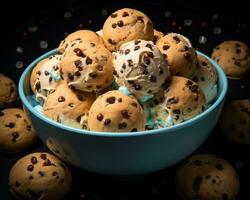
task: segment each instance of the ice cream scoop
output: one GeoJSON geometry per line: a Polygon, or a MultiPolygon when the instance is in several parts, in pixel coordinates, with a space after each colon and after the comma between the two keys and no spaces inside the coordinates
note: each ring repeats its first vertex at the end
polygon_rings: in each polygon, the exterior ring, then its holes
{"type": "Polygon", "coordinates": [[[66,80],[69,86],[76,89],[87,92],[96,92],[100,91],[109,86],[110,86],[113,80],[113,62],[112,64],[113,57],[110,51],[102,45],[94,45],[93,43],[83,42],[79,43],[72,47],[67,49],[64,54],[61,61],[61,66],[64,80],[66,80]]]}
{"type": "Polygon", "coordinates": [[[113,61],[115,70],[114,74],[118,85],[125,87],[140,100],[145,100],[153,97],[153,94],[158,92],[161,88],[165,88],[170,76],[169,68],[162,54],[152,41],[139,40],[135,40],[126,43],[121,46],[120,50],[116,53],[113,61]]]}
{"type": "Polygon", "coordinates": [[[199,64],[197,69],[194,73],[192,77],[192,80],[196,82],[199,86],[200,88],[203,92],[206,98],[206,102],[209,103],[216,97],[218,88],[217,85],[217,75],[216,71],[213,66],[204,56],[198,55],[198,64],[199,64]]]}
{"type": "Polygon", "coordinates": [[[168,88],[164,91],[164,95],[163,99],[159,101],[158,98],[152,100],[153,104],[152,106],[154,122],[155,122],[155,127],[158,128],[166,127],[178,124],[184,121],[192,118],[200,113],[205,110],[206,102],[205,97],[203,93],[197,84],[191,80],[184,77],[176,76],[172,76],[171,81],[168,88]]]}
{"type": "Polygon", "coordinates": [[[192,46],[191,42],[185,36],[175,33],[169,33],[163,37],[158,40],[156,44],[157,46],[164,55],[164,56],[170,67],[171,74],[174,75],[183,76],[189,78],[192,76],[195,71],[197,67],[197,59],[195,50],[192,46]]]}
{"type": "Polygon", "coordinates": [[[43,111],[45,115],[53,120],[63,124],[71,126],[71,127],[82,128],[86,129],[87,127],[87,122],[88,112],[94,100],[94,98],[92,94],[74,90],[75,89],[70,89],[66,83],[63,83],[58,86],[54,92],[48,95],[47,99],[44,104],[43,111]]]}
{"type": "Polygon", "coordinates": [[[98,97],[92,105],[89,112],[88,125],[90,130],[94,131],[115,132],[130,132],[143,131],[145,128],[145,122],[146,120],[144,112],[142,108],[136,99],[125,95],[117,90],[113,90],[106,93],[98,97]]]}
{"type": "Polygon", "coordinates": [[[33,84],[34,84],[36,99],[41,102],[45,101],[49,93],[53,92],[55,89],[59,84],[61,80],[61,71],[60,67],[61,55],[54,55],[50,57],[40,61],[34,69],[31,78],[31,84],[33,84]],[[35,76],[37,77],[34,79],[34,75],[35,76]],[[35,79],[34,83],[33,82],[35,79]]]}

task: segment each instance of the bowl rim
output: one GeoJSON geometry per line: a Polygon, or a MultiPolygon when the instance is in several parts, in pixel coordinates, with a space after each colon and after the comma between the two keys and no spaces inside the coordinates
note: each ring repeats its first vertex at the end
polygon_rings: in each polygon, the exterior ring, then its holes
{"type": "Polygon", "coordinates": [[[202,56],[209,60],[215,68],[218,76],[218,80],[221,81],[223,86],[220,94],[212,105],[203,112],[192,118],[179,124],[174,125],[170,127],[150,130],[134,132],[102,132],[92,131],[71,127],[57,122],[50,119],[44,115],[34,109],[32,105],[29,102],[24,92],[24,81],[28,73],[31,72],[38,62],[43,59],[55,54],[58,53],[58,49],[53,49],[42,55],[37,58],[26,67],[21,76],[18,85],[18,90],[20,98],[22,102],[29,111],[41,120],[60,129],[63,129],[70,132],[77,134],[93,136],[110,137],[120,137],[145,136],[155,134],[159,134],[164,133],[171,132],[171,134],[177,133],[178,130],[192,125],[205,118],[206,115],[214,110],[224,99],[226,95],[228,87],[228,81],[226,76],[223,70],[218,63],[206,55],[198,51],[196,51],[198,55],[202,56]]]}

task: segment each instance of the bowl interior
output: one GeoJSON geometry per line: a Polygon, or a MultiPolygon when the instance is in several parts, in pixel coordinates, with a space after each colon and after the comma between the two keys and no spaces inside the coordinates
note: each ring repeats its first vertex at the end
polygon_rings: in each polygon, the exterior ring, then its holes
{"type": "Polygon", "coordinates": [[[25,107],[37,117],[41,120],[45,121],[45,122],[57,127],[57,128],[66,130],[76,134],[85,134],[99,136],[115,137],[119,137],[130,136],[128,137],[160,133],[166,133],[168,130],[172,134],[179,129],[196,124],[196,123],[205,118],[208,113],[213,111],[223,101],[227,91],[228,85],[227,79],[225,74],[221,67],[213,60],[201,52],[197,51],[197,54],[205,57],[212,63],[216,70],[218,75],[218,91],[217,96],[210,107],[200,114],[189,120],[185,121],[181,123],[168,128],[164,128],[144,131],[136,132],[122,133],[116,134],[118,133],[106,132],[98,132],[79,129],[67,126],[54,121],[48,118],[37,111],[33,107],[33,106],[29,100],[28,97],[32,95],[32,92],[30,86],[30,81],[29,81],[32,70],[40,60],[41,60],[57,53],[57,49],[54,49],[41,56],[35,60],[26,68],[21,77],[19,81],[18,89],[19,91],[19,95],[25,107]]]}

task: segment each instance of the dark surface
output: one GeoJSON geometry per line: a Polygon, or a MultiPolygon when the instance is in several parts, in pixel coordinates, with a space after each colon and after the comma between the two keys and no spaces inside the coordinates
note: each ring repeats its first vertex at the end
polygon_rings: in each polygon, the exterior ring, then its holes
{"type": "MultiPolygon", "coordinates": [[[[203,2],[195,5],[195,1],[171,3],[166,1],[154,1],[154,3],[148,3],[151,1],[144,1],[143,5],[138,3],[122,2],[118,4],[110,3],[96,3],[99,1],[83,1],[86,3],[80,3],[76,1],[65,0],[52,2],[44,1],[39,7],[36,2],[30,3],[33,9],[28,8],[23,2],[19,2],[13,7],[11,2],[7,2],[6,9],[12,10],[9,15],[16,16],[12,19],[2,13],[0,14],[2,25],[0,45],[1,64],[0,68],[0,72],[12,78],[17,83],[21,74],[27,65],[37,57],[51,49],[56,48],[65,35],[81,28],[95,30],[99,30],[107,17],[111,12],[123,7],[133,7],[145,12],[153,21],[155,28],[163,32],[178,32],[188,37],[192,42],[194,47],[209,55],[217,44],[225,40],[232,39],[238,39],[250,45],[250,31],[246,16],[246,7],[240,3],[235,4],[233,8],[228,7],[224,10],[222,6],[213,7],[213,2],[203,2]],[[40,41],[46,41],[49,46],[45,48],[40,48],[40,41]],[[199,36],[205,36],[207,41],[204,44],[199,42],[199,36]],[[192,19],[192,25],[188,26],[184,24],[184,20],[192,19]],[[214,34],[214,28],[216,27],[222,30],[220,34],[214,34]],[[168,17],[164,16],[166,11],[171,11],[172,15],[168,17]],[[16,68],[17,61],[24,65],[20,68],[16,68]],[[22,47],[23,53],[17,52],[17,47],[22,47]]],[[[87,200],[98,199],[180,199],[175,190],[174,183],[174,176],[178,165],[149,175],[136,177],[118,178],[106,177],[81,171],[71,166],[73,177],[72,192],[64,199],[83,199],[87,200]]],[[[249,146],[231,144],[219,136],[219,130],[216,128],[206,142],[195,153],[213,153],[220,154],[232,164],[236,169],[240,177],[241,184],[241,188],[237,199],[242,200],[250,198],[248,191],[249,185],[248,183],[249,177],[247,172],[250,167],[249,157],[250,151],[249,146]]],[[[40,142],[39,142],[29,150],[21,154],[11,155],[0,154],[0,200],[10,199],[12,198],[8,190],[8,174],[11,167],[19,158],[29,153],[39,151],[50,151],[40,142]]],[[[249,76],[242,80],[229,81],[229,89],[227,99],[235,99],[250,98],[250,83],[249,76]]]]}

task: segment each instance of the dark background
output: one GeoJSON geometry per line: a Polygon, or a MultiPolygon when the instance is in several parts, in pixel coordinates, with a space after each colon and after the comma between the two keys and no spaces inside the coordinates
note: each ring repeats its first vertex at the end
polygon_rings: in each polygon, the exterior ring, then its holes
{"type": "MultiPolygon", "coordinates": [[[[243,0],[231,1],[220,1],[174,0],[170,1],[166,0],[122,1],[73,0],[13,1],[9,0],[1,5],[0,14],[0,73],[4,73],[10,77],[17,83],[24,68],[35,58],[51,49],[56,48],[60,41],[65,37],[65,32],[69,33],[79,29],[79,23],[83,24],[84,28],[88,28],[94,30],[99,30],[107,16],[101,16],[101,9],[107,10],[108,15],[113,11],[125,7],[131,7],[145,12],[152,20],[156,28],[164,32],[179,32],[187,36],[192,42],[194,47],[209,55],[214,47],[219,43],[225,40],[234,39],[238,39],[250,45],[249,14],[249,7],[243,0]],[[190,27],[183,26],[183,19],[193,19],[193,25],[190,27]],[[218,26],[222,28],[222,33],[216,36],[213,32],[213,26],[218,26]],[[44,40],[48,42],[48,47],[43,49],[39,48],[39,41],[44,40]],[[206,36],[207,40],[206,44],[199,43],[197,38],[202,35],[206,36]],[[171,10],[174,14],[169,18],[165,18],[163,13],[167,10],[171,10]],[[71,11],[73,16],[69,19],[63,19],[64,12],[71,11]],[[18,59],[22,61],[24,65],[22,69],[17,69],[15,66],[18,59]],[[38,26],[38,30],[33,33],[29,32],[28,27],[38,26]],[[19,54],[15,51],[18,46],[23,47],[24,52],[19,54]],[[214,14],[219,16],[217,20],[211,20],[214,14]],[[89,24],[89,18],[93,21],[89,24]],[[173,21],[177,24],[173,27],[173,21]],[[181,31],[178,27],[182,27],[181,31]],[[203,23],[205,26],[201,27],[203,23]]],[[[175,190],[174,183],[174,176],[178,165],[152,174],[138,177],[120,178],[106,177],[85,172],[70,166],[73,176],[73,184],[71,193],[65,199],[103,200],[110,199],[126,200],[127,199],[172,199],[170,200],[180,199],[175,190]]],[[[232,144],[220,137],[218,128],[216,127],[211,135],[208,139],[195,153],[213,153],[220,154],[232,164],[236,169],[240,177],[241,187],[239,195],[237,200],[249,200],[249,178],[248,171],[250,167],[249,159],[250,151],[248,146],[232,144]]],[[[7,186],[9,170],[16,160],[29,153],[39,151],[50,151],[39,141],[35,146],[23,153],[14,155],[8,155],[0,154],[0,200],[5,200],[12,199],[7,186]]],[[[227,99],[235,99],[250,98],[250,85],[249,76],[244,79],[239,81],[229,81],[229,89],[227,99]]]]}

